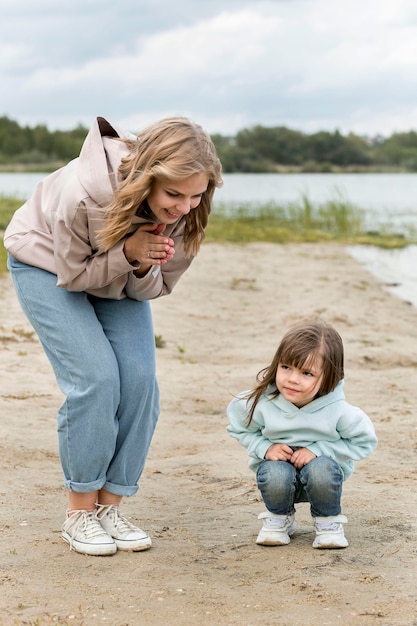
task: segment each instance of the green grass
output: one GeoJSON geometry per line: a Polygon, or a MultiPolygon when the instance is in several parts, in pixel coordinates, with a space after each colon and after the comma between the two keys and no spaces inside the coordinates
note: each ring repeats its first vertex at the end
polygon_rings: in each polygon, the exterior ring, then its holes
{"type": "Polygon", "coordinates": [[[6,227],[10,220],[14,212],[18,207],[22,205],[22,200],[17,199],[8,197],[0,196],[0,230],[3,231],[6,227]]]}
{"type": "Polygon", "coordinates": [[[300,201],[283,206],[270,203],[256,208],[256,215],[252,205],[218,205],[211,215],[206,234],[206,240],[212,242],[224,242],[247,243],[256,241],[280,243],[299,242],[338,242],[348,244],[365,244],[388,248],[404,247],[417,241],[417,234],[411,226],[400,233],[389,227],[375,231],[368,231],[365,227],[365,212],[351,203],[340,197],[320,204],[313,204],[306,195],[302,195],[300,201]]]}
{"type": "Polygon", "coordinates": [[[21,200],[14,198],[0,196],[0,233],[1,237],[0,248],[0,276],[6,272],[6,266],[7,256],[6,251],[3,245],[2,238],[3,232],[15,210],[22,204],[21,200]]]}
{"type": "MultiPolygon", "coordinates": [[[[217,206],[211,215],[206,234],[206,242],[230,242],[239,244],[253,242],[270,242],[282,244],[293,242],[304,242],[319,243],[332,241],[351,245],[356,244],[373,245],[386,248],[398,248],[417,243],[417,231],[412,227],[405,228],[400,234],[388,226],[376,231],[368,231],[365,227],[365,212],[340,196],[320,204],[313,204],[306,195],[302,195],[299,201],[283,206],[270,203],[257,207],[249,204],[243,205],[230,204],[217,206]]],[[[0,196],[0,232],[5,229],[13,213],[23,203],[18,199],[0,196]]],[[[1,243],[0,248],[0,275],[6,271],[6,251],[1,243]]]]}

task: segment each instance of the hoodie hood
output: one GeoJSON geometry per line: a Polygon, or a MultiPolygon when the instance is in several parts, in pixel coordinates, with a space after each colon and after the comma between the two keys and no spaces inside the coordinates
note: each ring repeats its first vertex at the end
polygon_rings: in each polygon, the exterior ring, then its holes
{"type": "MultiPolygon", "coordinates": [[[[287,400],[281,394],[276,398],[272,400],[272,403],[279,407],[284,412],[289,415],[293,414],[294,416],[301,412],[310,414],[323,409],[323,408],[335,403],[345,400],[344,387],[344,380],[341,379],[333,391],[323,396],[319,396],[309,403],[300,408],[287,400]]],[[[275,392],[276,388],[271,386],[267,393],[275,392]]]]}
{"type": "Polygon", "coordinates": [[[110,202],[117,184],[117,171],[120,164],[120,159],[128,155],[128,148],[122,139],[132,139],[136,136],[117,131],[108,121],[101,117],[97,117],[85,140],[81,149],[77,164],[77,173],[79,181],[88,195],[100,206],[105,206],[110,202]]]}

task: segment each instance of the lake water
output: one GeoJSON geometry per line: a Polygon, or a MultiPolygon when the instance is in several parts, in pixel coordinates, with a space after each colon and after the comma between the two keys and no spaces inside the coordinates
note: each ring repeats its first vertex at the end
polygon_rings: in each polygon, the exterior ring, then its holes
{"type": "MultiPolygon", "coordinates": [[[[417,225],[417,174],[224,174],[224,187],[215,192],[215,205],[222,203],[234,205],[245,203],[256,206],[270,201],[282,205],[300,200],[303,194],[307,195],[311,202],[318,203],[333,199],[343,198],[362,209],[371,225],[396,224],[400,227],[406,224],[417,225]]],[[[38,181],[44,177],[45,173],[0,173],[0,194],[26,199],[30,194],[38,181]]]]}
{"type": "Polygon", "coordinates": [[[412,245],[403,249],[393,250],[385,250],[371,246],[353,246],[349,248],[350,254],[360,262],[372,274],[381,281],[382,281],[389,292],[417,307],[417,245],[412,245]]]}
{"type": "MultiPolygon", "coordinates": [[[[406,231],[410,226],[417,229],[417,174],[224,174],[224,187],[215,193],[215,207],[222,203],[232,206],[241,203],[250,204],[254,206],[271,201],[281,205],[298,202],[304,193],[313,204],[324,202],[342,197],[364,211],[366,225],[370,228],[380,228],[386,225],[390,225],[400,232],[406,231]]],[[[374,275],[386,284],[388,289],[399,297],[417,306],[417,246],[410,246],[402,250],[389,251],[367,246],[352,246],[348,251],[374,275]]],[[[0,195],[17,197],[23,200],[29,196],[37,182],[46,175],[41,173],[0,173],[0,195]]]]}
{"type": "Polygon", "coordinates": [[[256,204],[272,201],[281,205],[300,200],[304,194],[315,204],[341,198],[349,201],[364,211],[369,225],[379,225],[392,224],[400,228],[405,224],[417,225],[417,174],[230,174],[224,176],[225,182],[224,187],[216,192],[216,201],[228,203],[246,202],[256,204]]]}

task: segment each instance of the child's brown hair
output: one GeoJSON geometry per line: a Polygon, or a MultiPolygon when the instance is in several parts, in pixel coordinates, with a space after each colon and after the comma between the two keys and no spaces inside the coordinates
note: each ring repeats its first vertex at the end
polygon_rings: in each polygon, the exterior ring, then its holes
{"type": "Polygon", "coordinates": [[[275,398],[279,395],[279,391],[276,387],[276,375],[279,363],[289,365],[300,369],[307,368],[318,355],[322,358],[323,368],[323,375],[318,396],[326,395],[335,389],[336,385],[344,378],[344,352],[342,339],[338,332],[329,324],[321,320],[316,320],[298,324],[289,329],[281,341],[270,365],[259,372],[256,377],[258,384],[247,396],[249,409],[248,414],[248,425],[251,422],[255,408],[259,400],[269,386],[274,386],[275,390],[269,394],[271,399],[275,398]]]}

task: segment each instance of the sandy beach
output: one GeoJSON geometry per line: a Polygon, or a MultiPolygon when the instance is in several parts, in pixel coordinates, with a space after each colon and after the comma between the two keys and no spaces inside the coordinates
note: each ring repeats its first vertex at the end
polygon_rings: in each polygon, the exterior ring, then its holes
{"type": "Polygon", "coordinates": [[[126,626],[302,626],[349,625],[408,626],[417,624],[416,456],[417,436],[414,393],[417,369],[417,308],[393,295],[339,245],[205,244],[198,258],[170,296],[153,303],[155,333],[165,345],[156,351],[162,402],[162,412],[138,494],[124,502],[124,513],[153,536],[153,549],[142,553],[118,553],[112,557],[88,557],[72,552],[59,536],[67,501],[59,465],[55,415],[62,398],[41,347],[19,307],[8,276],[0,279],[1,394],[0,447],[0,539],[1,561],[0,626],[60,624],[126,626]],[[373,420],[380,442],[373,456],[356,464],[356,472],[344,485],[343,511],[349,520],[345,530],[351,546],[344,550],[313,550],[313,527],[307,504],[297,505],[298,529],[289,546],[270,548],[255,545],[262,505],[244,448],[226,434],[226,407],[233,395],[252,386],[258,370],[268,364],[284,331],[294,322],[319,317],[328,320],[344,338],[346,361],[346,393],[348,401],[363,408],[373,420]]]}

